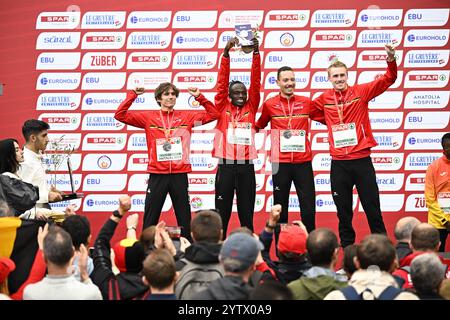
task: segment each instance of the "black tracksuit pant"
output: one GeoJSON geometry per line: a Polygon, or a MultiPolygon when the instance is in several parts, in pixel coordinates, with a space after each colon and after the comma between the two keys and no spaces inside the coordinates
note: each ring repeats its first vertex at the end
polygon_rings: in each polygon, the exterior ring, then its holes
{"type": "Polygon", "coordinates": [[[337,213],[339,221],[339,234],[342,247],[355,243],[355,232],[352,225],[353,211],[352,205],[353,199],[352,192],[354,184],[355,185],[372,233],[379,233],[386,234],[386,231],[381,212],[380,206],[379,193],[375,172],[370,156],[369,157],[352,160],[332,160],[331,165],[331,187],[333,199],[337,208],[337,213]]]}
{"type": "Polygon", "coordinates": [[[191,213],[188,192],[188,178],[187,173],[167,174],[155,174],[151,173],[149,176],[147,192],[145,202],[145,207],[143,229],[158,223],[160,215],[168,192],[170,195],[175,213],[178,225],[182,227],[181,231],[181,235],[189,240],[191,239],[190,234],[190,229],[191,213]]]}
{"type": "Polygon", "coordinates": [[[256,183],[254,167],[252,160],[235,160],[219,159],[219,163],[216,175],[215,188],[215,205],[221,216],[223,225],[223,237],[226,238],[228,225],[231,215],[235,189],[236,191],[237,207],[240,225],[248,228],[253,232],[253,219],[256,194],[256,183]]]}
{"type": "Polygon", "coordinates": [[[301,214],[301,219],[309,233],[315,229],[315,193],[314,178],[311,161],[301,163],[272,163],[272,171],[277,173],[272,176],[273,186],[273,192],[274,200],[273,204],[281,204],[282,208],[279,223],[288,223],[289,196],[292,182],[294,183],[299,201],[301,214]]]}

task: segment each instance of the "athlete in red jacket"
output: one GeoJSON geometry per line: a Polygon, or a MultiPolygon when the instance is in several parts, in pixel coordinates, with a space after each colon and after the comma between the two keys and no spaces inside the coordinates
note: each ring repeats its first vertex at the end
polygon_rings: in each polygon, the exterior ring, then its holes
{"type": "Polygon", "coordinates": [[[127,97],[121,104],[115,114],[115,119],[132,126],[145,129],[148,151],[148,157],[149,161],[147,171],[149,172],[148,187],[146,196],[143,229],[157,224],[167,193],[170,194],[178,224],[182,227],[182,236],[190,239],[190,225],[191,213],[188,194],[188,180],[187,173],[192,171],[189,160],[191,131],[194,126],[210,122],[216,119],[217,113],[212,103],[203,96],[197,88],[188,88],[189,93],[208,111],[199,112],[179,111],[173,110],[180,91],[172,83],[161,83],[155,91],[155,99],[162,108],[156,111],[130,112],[128,110],[136,97],[145,92],[143,87],[127,93],[127,97]]]}
{"type": "Polygon", "coordinates": [[[331,167],[331,188],[338,215],[340,240],[343,247],[355,243],[355,232],[352,226],[353,211],[352,206],[352,189],[355,184],[362,205],[367,216],[370,229],[372,233],[386,233],[386,231],[381,213],[378,187],[376,181],[375,171],[370,156],[371,148],[377,145],[376,141],[373,136],[369,119],[368,102],[388,89],[395,81],[397,77],[397,65],[395,59],[395,49],[391,46],[386,44],[388,70],[385,74],[372,82],[351,87],[347,83],[348,75],[346,66],[341,62],[335,62],[328,69],[328,76],[333,88],[325,92],[315,100],[315,106],[324,112],[325,120],[328,130],[328,138],[332,160],[331,167]]]}
{"type": "Polygon", "coordinates": [[[265,101],[262,107],[262,113],[256,124],[257,129],[262,129],[271,121],[271,154],[274,204],[281,204],[282,210],[280,217],[280,223],[288,223],[288,209],[291,184],[294,182],[301,209],[301,218],[309,233],[315,229],[315,195],[314,178],[311,161],[311,149],[308,137],[310,118],[316,120],[324,122],[323,112],[316,108],[312,108],[312,101],[307,97],[295,95],[295,75],[292,68],[285,66],[277,70],[277,84],[280,89],[280,94],[265,101]]]}
{"type": "Polygon", "coordinates": [[[255,120],[255,115],[259,106],[261,74],[259,48],[258,39],[253,39],[253,58],[251,74],[251,82],[247,97],[247,89],[241,81],[233,81],[229,84],[230,68],[229,50],[238,43],[237,38],[232,38],[225,47],[220,66],[215,104],[219,116],[216,128],[216,133],[214,143],[213,156],[219,158],[219,165],[216,175],[215,192],[215,204],[222,218],[224,238],[226,235],[228,224],[231,214],[235,189],[236,191],[238,215],[241,225],[253,230],[253,217],[256,192],[256,184],[254,168],[252,160],[256,158],[256,150],[254,146],[255,120]]]}

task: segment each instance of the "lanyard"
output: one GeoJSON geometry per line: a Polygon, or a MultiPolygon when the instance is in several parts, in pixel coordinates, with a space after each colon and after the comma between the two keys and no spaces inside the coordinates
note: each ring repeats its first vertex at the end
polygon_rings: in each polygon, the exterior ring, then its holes
{"type": "MultiPolygon", "coordinates": [[[[338,114],[340,121],[341,125],[343,123],[344,113],[343,107],[347,104],[347,96],[349,96],[350,90],[351,89],[348,89],[341,105],[340,105],[337,103],[336,92],[334,92],[334,98],[335,104],[338,114]]],[[[342,98],[342,93],[341,96],[342,98]]]]}
{"type": "Polygon", "coordinates": [[[169,113],[168,111],[167,120],[167,128],[166,126],[163,115],[161,111],[162,110],[159,110],[163,127],[164,129],[164,133],[167,141],[170,137],[170,133],[172,125],[174,118],[174,112],[176,111],[172,111],[172,117],[170,121],[169,120],[169,113]]]}
{"type": "Polygon", "coordinates": [[[291,125],[292,117],[294,109],[294,104],[293,104],[291,109],[291,105],[289,103],[289,99],[287,99],[288,103],[288,106],[289,118],[286,113],[285,108],[281,100],[281,96],[280,98],[280,103],[282,107],[283,112],[285,117],[288,117],[288,125],[287,129],[291,129],[291,125]]]}

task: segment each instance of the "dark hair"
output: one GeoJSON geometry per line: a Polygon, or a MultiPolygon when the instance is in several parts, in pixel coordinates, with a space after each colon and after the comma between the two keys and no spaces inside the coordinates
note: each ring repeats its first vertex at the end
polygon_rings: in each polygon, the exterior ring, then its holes
{"type": "Polygon", "coordinates": [[[167,93],[171,89],[173,90],[177,98],[179,95],[179,89],[173,84],[169,82],[165,82],[163,83],[162,83],[156,88],[154,93],[155,97],[155,99],[160,106],[161,106],[160,102],[157,100],[160,100],[162,97],[163,93],[167,93]]]}
{"type": "Polygon", "coordinates": [[[217,243],[221,240],[222,224],[222,220],[220,215],[216,212],[212,210],[199,210],[195,215],[191,222],[190,228],[195,242],[203,241],[217,243]]]}
{"type": "Polygon", "coordinates": [[[444,144],[446,140],[450,140],[450,132],[449,132],[445,134],[444,134],[442,138],[441,143],[441,144],[444,149],[444,144]]]}
{"type": "Polygon", "coordinates": [[[148,227],[143,230],[140,236],[139,241],[141,244],[146,255],[149,254],[149,250],[151,250],[153,246],[155,238],[156,226],[153,225],[148,227]]]}
{"type": "Polygon", "coordinates": [[[233,80],[229,82],[229,86],[228,89],[229,93],[230,93],[233,86],[238,84],[242,84],[245,88],[245,84],[243,82],[235,80],[233,80]]]}
{"type": "Polygon", "coordinates": [[[294,71],[291,67],[287,66],[284,66],[280,68],[277,71],[277,78],[279,81],[280,77],[281,72],[287,71],[291,71],[294,72],[294,71]]]}
{"type": "Polygon", "coordinates": [[[81,244],[88,245],[88,239],[91,233],[90,224],[89,220],[85,216],[77,215],[71,215],[64,219],[61,225],[62,228],[69,233],[72,239],[73,246],[78,250],[81,244]]]}
{"type": "Polygon", "coordinates": [[[335,234],[330,229],[324,228],[320,228],[311,232],[308,236],[306,245],[308,254],[312,265],[317,266],[325,266],[327,267],[331,264],[335,250],[340,247],[339,246],[338,240],[335,234]]]}
{"type": "Polygon", "coordinates": [[[389,272],[392,265],[396,258],[396,252],[394,247],[392,243],[386,235],[380,234],[372,234],[365,237],[357,247],[357,257],[359,262],[362,269],[367,269],[371,266],[377,266],[383,271],[389,272]]]}
{"type": "Polygon", "coordinates": [[[294,300],[293,294],[289,287],[285,284],[277,281],[272,280],[268,280],[256,286],[251,293],[248,300],[294,300]]]}
{"type": "Polygon", "coordinates": [[[155,249],[146,258],[143,263],[143,267],[142,272],[148,282],[149,282],[150,286],[154,287],[158,289],[162,289],[166,288],[173,283],[176,275],[175,260],[167,249],[155,249]]]}
{"type": "Polygon", "coordinates": [[[352,275],[357,269],[354,263],[354,258],[357,254],[357,245],[353,244],[349,245],[344,248],[343,267],[344,270],[347,274],[352,275]]]}
{"type": "Polygon", "coordinates": [[[31,119],[25,121],[22,127],[22,133],[24,137],[27,142],[29,141],[31,135],[35,135],[45,130],[49,130],[50,128],[49,124],[43,121],[35,119],[31,119]]]}
{"type": "Polygon", "coordinates": [[[18,144],[18,141],[14,139],[5,139],[0,141],[0,174],[5,172],[9,172],[13,173],[17,172],[19,167],[19,163],[17,160],[14,142],[18,144]]]}
{"type": "Polygon", "coordinates": [[[440,241],[439,231],[431,225],[427,223],[421,223],[416,226],[413,230],[411,236],[411,245],[414,250],[421,251],[426,251],[430,250],[434,251],[438,245],[440,241]]]}
{"type": "Polygon", "coordinates": [[[74,254],[74,249],[72,244],[72,240],[68,232],[58,226],[52,225],[49,229],[48,234],[45,236],[43,244],[43,250],[45,258],[50,262],[58,266],[62,267],[69,263],[71,259],[74,254]]]}

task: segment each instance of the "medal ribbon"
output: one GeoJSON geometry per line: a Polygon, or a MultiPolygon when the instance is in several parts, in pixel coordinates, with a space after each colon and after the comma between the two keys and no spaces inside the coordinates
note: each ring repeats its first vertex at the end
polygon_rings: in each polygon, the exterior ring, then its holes
{"type": "Polygon", "coordinates": [[[285,117],[288,117],[288,125],[287,129],[291,130],[291,124],[294,108],[294,104],[292,104],[292,109],[291,106],[289,103],[289,99],[287,99],[288,101],[288,106],[289,118],[286,113],[285,108],[281,100],[281,96],[280,98],[280,103],[282,107],[283,112],[285,117]]]}
{"type": "MultiPolygon", "coordinates": [[[[345,96],[340,106],[337,102],[336,92],[334,92],[334,100],[335,104],[341,124],[343,124],[344,112],[343,108],[347,103],[347,98],[349,95],[350,90],[348,88],[345,96]]],[[[341,96],[342,98],[342,93],[341,96]]]]}
{"type": "Polygon", "coordinates": [[[174,111],[172,111],[172,116],[170,122],[169,119],[169,113],[168,111],[167,118],[167,128],[166,126],[162,112],[159,110],[163,127],[166,140],[169,141],[170,139],[171,132],[173,120],[174,120],[174,111]]]}

